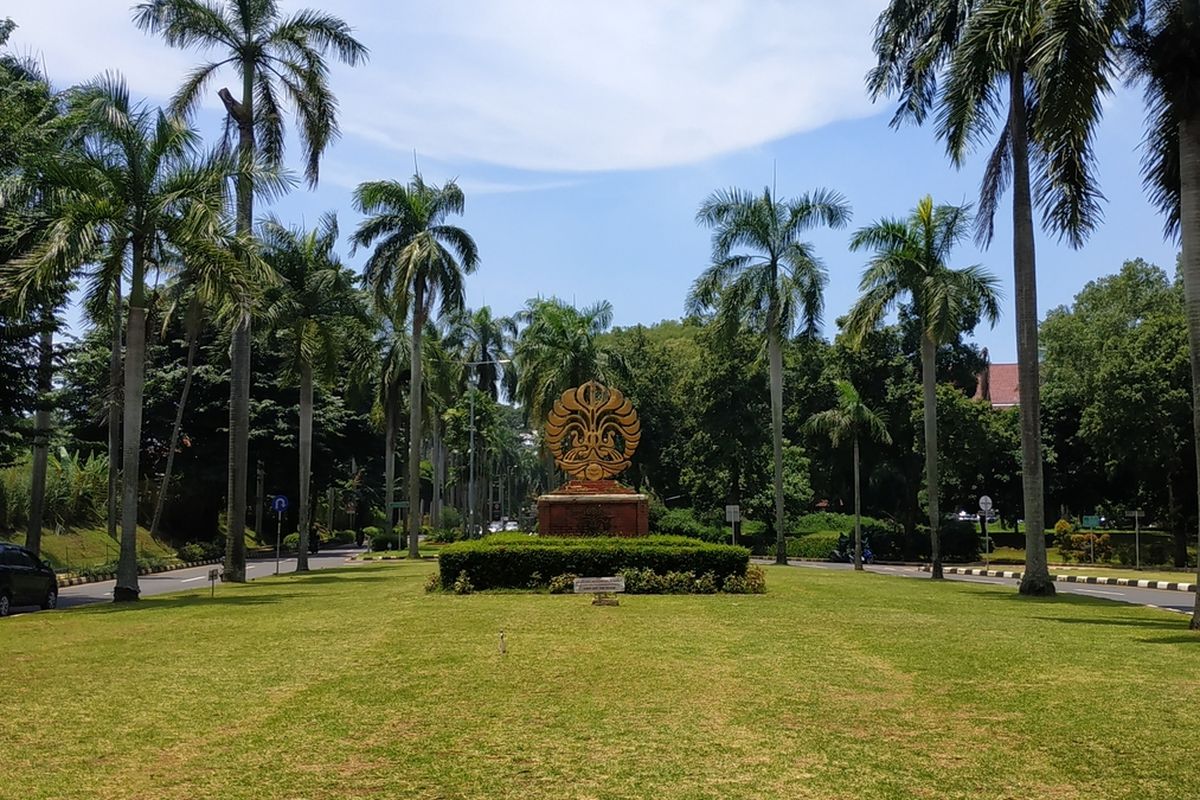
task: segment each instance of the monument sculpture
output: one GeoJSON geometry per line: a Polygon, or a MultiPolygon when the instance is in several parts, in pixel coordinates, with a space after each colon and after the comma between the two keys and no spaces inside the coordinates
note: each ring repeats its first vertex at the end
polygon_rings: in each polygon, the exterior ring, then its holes
{"type": "Polygon", "coordinates": [[[564,486],[538,498],[539,532],[543,535],[594,536],[640,536],[648,534],[648,499],[612,479],[629,467],[641,436],[640,423],[631,402],[618,390],[593,380],[566,391],[556,400],[546,421],[544,442],[557,464],[570,478],[564,486]]]}

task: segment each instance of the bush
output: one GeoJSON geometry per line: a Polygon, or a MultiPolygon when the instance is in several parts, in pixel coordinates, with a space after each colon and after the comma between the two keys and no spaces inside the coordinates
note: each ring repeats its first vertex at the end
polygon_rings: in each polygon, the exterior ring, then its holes
{"type": "Polygon", "coordinates": [[[474,588],[466,571],[461,571],[458,575],[453,584],[453,590],[455,594],[463,595],[472,593],[474,588]]]}
{"type": "Polygon", "coordinates": [[[443,506],[441,513],[441,525],[443,529],[461,529],[463,525],[463,520],[462,515],[456,508],[448,506],[443,506]]]}
{"type": "Polygon", "coordinates": [[[297,552],[299,548],[299,533],[291,533],[284,537],[282,544],[282,550],[289,552],[297,552]]]}
{"type": "Polygon", "coordinates": [[[658,536],[639,538],[600,537],[596,538],[568,538],[532,537],[519,534],[498,534],[479,540],[450,544],[441,551],[439,562],[443,585],[449,588],[459,572],[467,571],[478,589],[527,588],[534,574],[560,576],[566,574],[593,576],[616,575],[629,568],[648,569],[662,575],[672,572],[713,573],[715,578],[722,580],[732,574],[744,574],[749,561],[749,552],[745,548],[700,542],[690,538],[658,536]]]}
{"type": "Polygon", "coordinates": [[[372,551],[376,551],[399,550],[399,532],[393,532],[390,536],[381,532],[377,531],[370,539],[372,551]]]}
{"type": "Polygon", "coordinates": [[[328,544],[335,545],[339,545],[353,543],[356,537],[354,531],[350,530],[340,530],[329,534],[326,540],[328,544]]]}
{"type": "Polygon", "coordinates": [[[427,529],[426,540],[431,543],[451,543],[466,538],[464,533],[461,529],[444,528],[440,529],[427,529]]]}
{"type": "Polygon", "coordinates": [[[655,533],[663,535],[685,536],[712,542],[724,542],[726,534],[723,530],[706,524],[699,520],[692,508],[669,509],[662,513],[656,525],[652,528],[655,533]]]}
{"type": "Polygon", "coordinates": [[[1062,542],[1068,536],[1075,532],[1075,527],[1072,523],[1065,519],[1060,519],[1055,523],[1054,530],[1057,541],[1062,542]]]}
{"type": "MultiPolygon", "coordinates": [[[[854,529],[854,516],[850,514],[843,514],[828,512],[821,512],[801,516],[791,521],[788,529],[797,534],[824,532],[852,533],[854,529]]],[[[860,519],[864,532],[869,525],[887,528],[886,523],[881,520],[863,515],[860,519]]]]}
{"type": "Polygon", "coordinates": [[[978,560],[980,554],[981,540],[978,528],[975,522],[956,520],[944,520],[939,528],[940,552],[942,560],[946,562],[970,562],[978,560]]]}
{"type": "Polygon", "coordinates": [[[430,573],[427,577],[424,588],[426,592],[433,592],[440,591],[442,588],[440,576],[436,573],[430,573]]]}
{"type": "Polygon", "coordinates": [[[202,543],[194,542],[185,544],[177,549],[177,554],[179,559],[185,562],[192,562],[208,560],[220,557],[219,547],[212,543],[202,543]]]}
{"type": "Polygon", "coordinates": [[[828,560],[832,552],[837,549],[841,534],[832,532],[820,532],[787,539],[787,555],[791,557],[824,560],[828,560]]]}
{"type": "Polygon", "coordinates": [[[373,540],[375,536],[377,536],[381,533],[381,529],[376,526],[366,526],[361,529],[365,540],[369,542],[373,540]]]}
{"type": "Polygon", "coordinates": [[[549,590],[551,594],[559,594],[572,593],[574,580],[578,576],[568,573],[555,576],[551,579],[548,585],[549,590]]]}
{"type": "Polygon", "coordinates": [[[695,579],[694,592],[702,594],[712,594],[717,592],[719,588],[719,584],[715,574],[710,571],[695,579]]]}

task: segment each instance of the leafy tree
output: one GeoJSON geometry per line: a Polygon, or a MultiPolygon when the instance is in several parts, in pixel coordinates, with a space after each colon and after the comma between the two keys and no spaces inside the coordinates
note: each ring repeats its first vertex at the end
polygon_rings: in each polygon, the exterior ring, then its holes
{"type": "Polygon", "coordinates": [[[820,224],[841,228],[850,218],[850,207],[838,193],[820,189],[793,200],[778,200],[768,188],[759,196],[735,188],[715,192],[701,204],[696,221],[712,230],[712,264],[695,280],[687,300],[689,312],[697,315],[716,308],[716,320],[730,336],[743,324],[766,338],[770,375],[772,426],[774,440],[776,561],[782,564],[787,562],[784,528],[783,401],[782,341],[789,338],[799,316],[806,334],[815,334],[823,308],[823,291],[827,277],[810,244],[799,237],[820,224]]]}
{"type": "MultiPolygon", "coordinates": [[[[1197,476],[1200,481],[1200,85],[1195,78],[1200,70],[1200,8],[1190,0],[1148,0],[1117,5],[1133,5],[1133,16],[1122,43],[1125,66],[1145,86],[1149,115],[1143,171],[1150,197],[1167,218],[1167,235],[1177,234],[1182,241],[1182,269],[1191,363],[1193,410],[1193,441],[1196,452],[1197,476]]],[[[1200,593],[1190,622],[1193,629],[1200,629],[1200,593]]]]}
{"type": "Polygon", "coordinates": [[[517,317],[524,325],[516,344],[514,358],[518,378],[517,395],[533,425],[539,428],[561,393],[592,379],[608,384],[620,373],[614,352],[601,338],[601,334],[611,325],[612,307],[608,301],[602,301],[581,310],[556,298],[542,299],[531,299],[517,317]]]}
{"type": "Polygon", "coordinates": [[[335,214],[324,214],[316,228],[306,231],[286,227],[276,219],[267,220],[260,234],[266,248],[266,258],[282,280],[282,284],[267,296],[264,317],[273,333],[285,342],[293,357],[287,368],[288,377],[299,379],[299,542],[296,572],[307,571],[311,518],[310,487],[313,440],[314,381],[329,383],[339,377],[355,379],[354,369],[347,370],[347,365],[361,364],[371,357],[365,307],[354,287],[355,273],[344,267],[334,251],[338,237],[338,226],[335,214]]]}
{"type": "Polygon", "coordinates": [[[838,395],[838,404],[833,408],[816,414],[810,417],[805,427],[808,432],[827,436],[835,447],[848,438],[852,446],[854,474],[855,537],[854,568],[862,571],[861,498],[860,459],[859,444],[860,438],[870,438],[886,443],[890,442],[885,420],[864,404],[858,392],[850,382],[840,379],[836,384],[838,395]]]}
{"type": "Polygon", "coordinates": [[[957,339],[966,325],[972,325],[981,313],[994,324],[999,315],[999,296],[995,278],[977,265],[952,270],[947,263],[955,246],[964,239],[971,223],[969,208],[944,205],[935,207],[931,197],[924,197],[906,220],[884,219],[857,231],[851,241],[852,250],[871,249],[874,253],[860,283],[861,296],[846,321],[846,331],[852,339],[860,339],[906,296],[910,313],[921,330],[921,364],[926,462],[926,488],[930,525],[932,566],[931,578],[942,578],[938,531],[940,516],[938,497],[936,357],[939,347],[957,339]]]}
{"type": "Polygon", "coordinates": [[[465,230],[445,222],[450,215],[463,213],[464,196],[453,180],[441,187],[426,184],[418,173],[407,185],[394,181],[378,181],[359,184],[353,197],[358,210],[367,216],[352,238],[355,248],[376,245],[365,266],[364,279],[374,294],[378,308],[395,307],[401,316],[411,318],[409,461],[408,459],[409,555],[418,557],[418,536],[421,528],[420,473],[422,434],[422,335],[434,305],[439,299],[442,316],[454,316],[464,305],[463,277],[475,271],[479,256],[475,242],[465,230]]]}
{"type": "Polygon", "coordinates": [[[17,280],[23,288],[43,288],[79,271],[82,265],[96,263],[90,274],[93,290],[106,292],[129,263],[130,287],[124,374],[123,469],[121,544],[114,601],[138,599],[136,542],[146,338],[146,275],[150,265],[163,266],[168,249],[220,274],[223,254],[238,249],[225,226],[225,180],[231,169],[226,159],[200,154],[198,135],[180,120],[132,102],[123,80],[108,75],[82,88],[73,100],[89,132],[89,145],[79,159],[66,162],[53,177],[60,195],[54,219],[41,243],[17,264],[17,280]]]}
{"type": "Polygon", "coordinates": [[[1036,199],[1047,228],[1079,247],[1100,218],[1100,196],[1093,175],[1092,127],[1101,110],[1093,95],[1109,86],[1111,60],[1096,43],[1106,43],[1116,18],[1108,3],[1082,3],[1069,0],[892,0],[876,22],[874,48],[878,65],[867,74],[867,86],[874,99],[895,93],[900,101],[892,123],[923,122],[933,110],[951,162],[960,167],[977,143],[996,136],[981,186],[978,239],[991,243],[994,216],[1002,195],[1011,182],[1013,199],[1015,313],[1017,330],[1025,519],[1027,523],[1026,562],[1020,592],[1047,596],[1055,591],[1046,563],[1043,535],[1044,513],[1038,361],[1036,278],[1033,208],[1036,199]],[[1071,132],[1057,137],[1052,133],[1066,119],[1071,132]]]}
{"type": "Polygon", "coordinates": [[[515,388],[515,371],[510,366],[503,369],[501,362],[512,360],[512,350],[517,334],[517,323],[513,318],[504,316],[496,317],[489,306],[483,306],[473,311],[465,311],[452,321],[449,339],[461,343],[463,360],[475,364],[472,368],[476,387],[494,399],[498,399],[502,372],[505,378],[506,394],[513,395],[515,388]]]}
{"type": "MultiPolygon", "coordinates": [[[[169,46],[220,52],[220,59],[202,64],[191,72],[170,103],[175,112],[187,115],[196,108],[209,84],[223,67],[230,67],[241,79],[240,99],[225,88],[218,93],[238,134],[237,154],[240,161],[236,190],[236,222],[238,234],[248,239],[253,233],[255,194],[276,188],[257,178],[252,165],[261,164],[273,171],[282,166],[285,138],[285,101],[295,109],[297,134],[306,159],[305,173],[310,187],[317,184],[321,155],[338,134],[336,99],[329,86],[326,55],[332,52],[339,60],[352,66],[364,61],[368,53],[345,22],[327,13],[306,9],[284,17],[275,0],[147,0],[134,7],[134,21],[141,29],[161,35],[169,46]]],[[[231,351],[227,536],[225,579],[241,582],[246,578],[244,539],[248,466],[251,366],[251,315],[248,309],[234,321],[231,351]]]]}

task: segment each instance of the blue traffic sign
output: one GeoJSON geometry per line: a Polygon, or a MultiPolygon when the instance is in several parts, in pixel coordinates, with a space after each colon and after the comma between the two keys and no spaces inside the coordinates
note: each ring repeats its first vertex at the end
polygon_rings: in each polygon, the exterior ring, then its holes
{"type": "Polygon", "coordinates": [[[272,508],[277,514],[281,514],[288,509],[288,498],[284,495],[276,495],[272,501],[272,508]]]}

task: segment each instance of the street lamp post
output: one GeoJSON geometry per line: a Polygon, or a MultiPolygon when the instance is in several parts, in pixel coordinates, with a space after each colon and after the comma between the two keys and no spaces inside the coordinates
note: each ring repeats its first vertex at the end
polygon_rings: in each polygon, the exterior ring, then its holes
{"type": "MultiPolygon", "coordinates": [[[[473,379],[469,388],[470,400],[469,452],[468,511],[468,536],[472,535],[476,529],[475,465],[475,393],[477,389],[473,379]]],[[[477,368],[484,365],[500,365],[512,363],[510,359],[491,359],[465,363],[472,369],[472,378],[474,378],[477,368]]]]}

